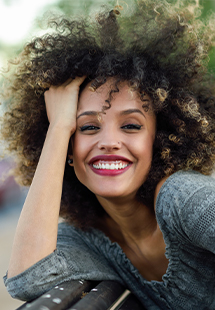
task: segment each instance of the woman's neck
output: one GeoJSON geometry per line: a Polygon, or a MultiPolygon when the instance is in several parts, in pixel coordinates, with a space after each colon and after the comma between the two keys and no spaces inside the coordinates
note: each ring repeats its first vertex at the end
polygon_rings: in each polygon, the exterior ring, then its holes
{"type": "Polygon", "coordinates": [[[119,239],[119,235],[127,243],[139,243],[144,239],[153,235],[157,228],[157,222],[155,216],[154,211],[134,199],[123,201],[112,201],[98,197],[99,201],[105,210],[109,217],[106,217],[104,225],[105,229],[109,231],[109,235],[114,233],[119,239]]]}
{"type": "Polygon", "coordinates": [[[126,203],[119,203],[107,201],[100,201],[100,202],[108,215],[103,220],[98,227],[102,231],[109,237],[112,242],[117,242],[120,246],[133,265],[137,268],[144,278],[150,281],[152,280],[161,281],[162,277],[165,273],[169,262],[165,256],[165,244],[162,233],[156,220],[154,212],[144,205],[135,201],[128,201],[127,199],[126,203]]]}

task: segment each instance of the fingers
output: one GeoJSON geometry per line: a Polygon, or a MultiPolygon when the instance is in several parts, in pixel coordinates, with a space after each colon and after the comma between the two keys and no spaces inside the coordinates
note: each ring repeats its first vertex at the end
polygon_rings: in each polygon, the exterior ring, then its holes
{"type": "Polygon", "coordinates": [[[62,84],[60,85],[63,87],[69,86],[70,85],[74,85],[79,86],[83,83],[86,78],[86,76],[78,77],[78,75],[75,79],[71,78],[70,78],[67,80],[62,84]]]}
{"type": "Polygon", "coordinates": [[[74,79],[69,79],[64,83],[66,84],[65,87],[75,86],[79,87],[84,81],[86,78],[86,76],[81,76],[83,77],[77,77],[74,79]]]}
{"type": "Polygon", "coordinates": [[[75,80],[71,78],[69,78],[69,79],[65,81],[65,82],[60,85],[64,87],[65,87],[71,83],[71,82],[75,80]]]}
{"type": "Polygon", "coordinates": [[[73,88],[78,90],[81,84],[83,83],[86,78],[86,76],[81,76],[83,77],[78,77],[74,78],[76,79],[70,78],[63,83],[59,85],[53,86],[55,85],[51,85],[44,93],[44,97],[45,96],[48,94],[46,93],[50,93],[50,89],[52,91],[58,89],[62,89],[62,90],[67,88],[68,90],[72,88],[73,88]]]}
{"type": "Polygon", "coordinates": [[[74,79],[70,78],[62,84],[57,86],[51,86],[44,94],[46,109],[49,122],[53,126],[55,125],[63,127],[70,130],[73,133],[76,128],[76,118],[78,99],[80,89],[80,85],[82,84],[86,77],[87,76],[77,77],[74,79]]]}

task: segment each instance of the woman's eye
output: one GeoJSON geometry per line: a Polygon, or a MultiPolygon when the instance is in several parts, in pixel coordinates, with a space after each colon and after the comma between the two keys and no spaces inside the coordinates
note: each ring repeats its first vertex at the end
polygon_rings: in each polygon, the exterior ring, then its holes
{"type": "Polygon", "coordinates": [[[83,132],[84,131],[89,131],[87,130],[91,131],[94,131],[99,129],[99,127],[98,126],[90,125],[86,125],[81,127],[80,126],[80,130],[83,132]]]}
{"type": "Polygon", "coordinates": [[[125,125],[121,127],[122,129],[133,130],[140,130],[142,126],[143,125],[133,124],[128,124],[126,125],[125,125]]]}

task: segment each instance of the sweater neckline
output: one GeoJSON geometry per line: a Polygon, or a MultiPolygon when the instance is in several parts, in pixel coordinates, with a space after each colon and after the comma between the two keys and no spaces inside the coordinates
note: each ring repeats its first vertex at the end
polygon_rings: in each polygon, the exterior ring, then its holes
{"type": "MultiPolygon", "coordinates": [[[[152,285],[156,283],[162,284],[164,280],[160,281],[152,280],[150,281],[145,279],[140,273],[138,269],[134,266],[121,247],[117,242],[112,242],[108,236],[103,232],[98,229],[94,228],[89,232],[87,232],[89,246],[94,248],[95,244],[97,249],[100,253],[103,253],[108,260],[109,261],[115,266],[117,265],[122,267],[120,268],[124,268],[132,274],[134,275],[134,277],[144,284],[152,285]],[[92,243],[92,239],[93,237],[93,241],[92,243]]],[[[167,269],[167,271],[169,267],[169,263],[167,269]]]]}

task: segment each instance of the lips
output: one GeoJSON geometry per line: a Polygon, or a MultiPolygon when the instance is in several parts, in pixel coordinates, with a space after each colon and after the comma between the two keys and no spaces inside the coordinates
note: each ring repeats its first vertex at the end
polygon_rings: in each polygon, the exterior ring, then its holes
{"type": "Polygon", "coordinates": [[[116,170],[123,169],[129,165],[129,163],[127,163],[120,161],[111,162],[101,161],[97,161],[93,163],[93,167],[96,169],[101,169],[112,170],[116,170]]]}
{"type": "Polygon", "coordinates": [[[125,172],[131,166],[132,162],[126,158],[121,156],[111,155],[102,155],[100,156],[96,156],[91,159],[89,163],[90,166],[93,171],[98,174],[103,175],[108,175],[112,176],[120,174],[125,172]]]}

